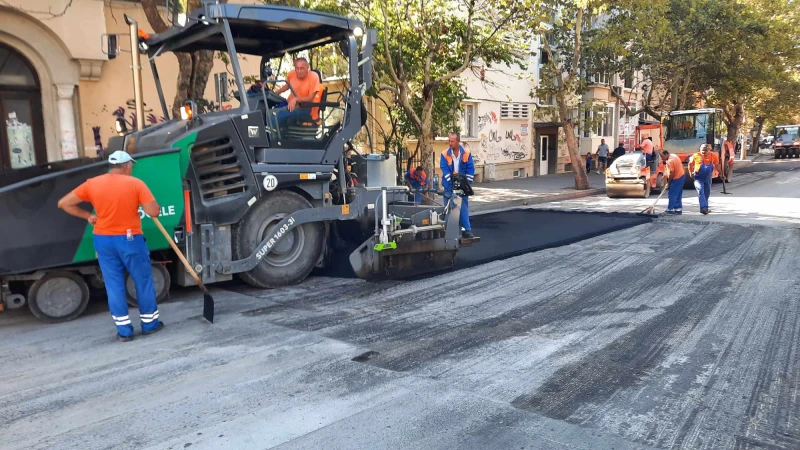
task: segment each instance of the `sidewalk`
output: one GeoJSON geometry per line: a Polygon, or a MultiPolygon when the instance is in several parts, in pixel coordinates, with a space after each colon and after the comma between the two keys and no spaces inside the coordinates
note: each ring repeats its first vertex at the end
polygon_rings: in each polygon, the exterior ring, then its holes
{"type": "Polygon", "coordinates": [[[482,211],[560,201],[601,194],[605,193],[604,176],[593,173],[589,174],[590,189],[579,191],[574,188],[574,177],[573,173],[567,173],[500,181],[473,184],[474,196],[470,198],[470,212],[473,213],[482,211]]]}

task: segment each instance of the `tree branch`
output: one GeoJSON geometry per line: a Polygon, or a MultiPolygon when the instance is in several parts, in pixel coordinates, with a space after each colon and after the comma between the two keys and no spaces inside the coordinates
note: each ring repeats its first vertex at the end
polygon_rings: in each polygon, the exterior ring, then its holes
{"type": "Polygon", "coordinates": [[[473,47],[472,37],[473,33],[472,26],[472,22],[475,10],[475,0],[470,0],[468,4],[467,29],[466,46],[464,60],[461,66],[454,70],[440,77],[433,82],[436,84],[442,84],[463,73],[472,63],[473,47]]]}
{"type": "Polygon", "coordinates": [[[52,19],[64,16],[69,8],[73,5],[73,0],[69,0],[68,2],[60,12],[53,12],[52,7],[48,7],[48,11],[35,10],[31,10],[9,4],[6,0],[0,0],[0,5],[1,5],[32,15],[43,15],[50,16],[46,19],[52,19]]]}
{"type": "Polygon", "coordinates": [[[149,24],[153,29],[154,32],[161,33],[167,30],[169,26],[160,13],[158,9],[158,5],[155,0],[140,0],[145,15],[149,24]]]}

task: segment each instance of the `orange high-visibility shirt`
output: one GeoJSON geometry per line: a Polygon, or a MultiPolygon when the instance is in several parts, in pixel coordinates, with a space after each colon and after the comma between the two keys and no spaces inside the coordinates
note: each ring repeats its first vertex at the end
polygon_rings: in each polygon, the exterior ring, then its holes
{"type": "Polygon", "coordinates": [[[125,235],[130,228],[132,235],[143,234],[139,212],[139,206],[155,200],[151,192],[144,182],[132,176],[110,173],[91,178],[72,191],[77,197],[86,202],[91,203],[95,210],[98,219],[94,227],[94,234],[112,236],[125,235]]]}
{"type": "Polygon", "coordinates": [[[679,157],[673,154],[670,154],[668,159],[666,162],[671,174],[671,180],[674,180],[684,176],[685,172],[682,164],[679,157]]]}
{"type": "Polygon", "coordinates": [[[688,166],[689,170],[693,173],[697,172],[702,164],[712,165],[715,164],[719,164],[719,157],[717,153],[713,152],[709,152],[705,157],[699,152],[697,152],[690,158],[688,166]]]}

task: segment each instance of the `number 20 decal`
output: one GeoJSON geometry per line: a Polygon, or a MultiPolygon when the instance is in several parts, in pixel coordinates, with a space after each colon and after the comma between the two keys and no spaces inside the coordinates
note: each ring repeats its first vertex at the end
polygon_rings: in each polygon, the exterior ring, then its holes
{"type": "Polygon", "coordinates": [[[278,185],[278,181],[276,177],[273,175],[268,175],[264,177],[263,184],[265,190],[270,191],[274,190],[278,185]]]}

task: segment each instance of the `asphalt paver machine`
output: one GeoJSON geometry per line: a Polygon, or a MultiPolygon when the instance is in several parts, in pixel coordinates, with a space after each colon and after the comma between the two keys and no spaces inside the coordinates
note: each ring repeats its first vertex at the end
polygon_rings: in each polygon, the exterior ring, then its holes
{"type": "MultiPolygon", "coordinates": [[[[172,52],[214,51],[227,53],[237,89],[238,108],[200,113],[192,100],[183,105],[181,115],[151,126],[129,131],[121,118],[116,124],[119,135],[110,140],[106,151],[126,150],[137,159],[133,174],[147,183],[162,207],[160,220],[206,284],[228,280],[235,274],[252,286],[268,288],[300,283],[316,267],[327,265],[335,252],[358,247],[348,257],[356,276],[400,278],[453,267],[459,248],[478,239],[462,239],[458,220],[461,201],[457,195],[440,207],[408,202],[408,188],[396,185],[395,162],[387,155],[358,154],[351,142],[365,123],[366,113],[362,97],[372,83],[372,51],[377,39],[376,32],[349,18],[287,7],[207,3],[187,16],[186,24],[150,36],[140,31],[136,22],[126,15],[133,47],[134,89],[137,117],[143,117],[142,85],[140,55],[147,56],[165,118],[169,116],[156,65],[159,56],[172,52]],[[270,59],[333,43],[347,60],[346,82],[340,92],[323,92],[319,101],[297,105],[312,113],[292,121],[283,98],[270,89],[272,80],[268,64],[270,59]],[[247,89],[239,60],[240,55],[261,60],[262,90],[247,89]],[[359,183],[350,183],[346,167],[355,167],[359,183]]],[[[96,263],[91,226],[56,209],[56,201],[88,178],[108,171],[106,161],[85,159],[41,168],[25,177],[17,175],[0,185],[0,215],[3,232],[0,241],[0,294],[5,307],[18,307],[27,302],[36,316],[50,323],[76,318],[88,303],[88,286],[102,286],[102,276],[96,263]]],[[[182,266],[170,264],[169,246],[150,218],[140,212],[158,283],[188,285],[195,283],[182,266]]]]}

